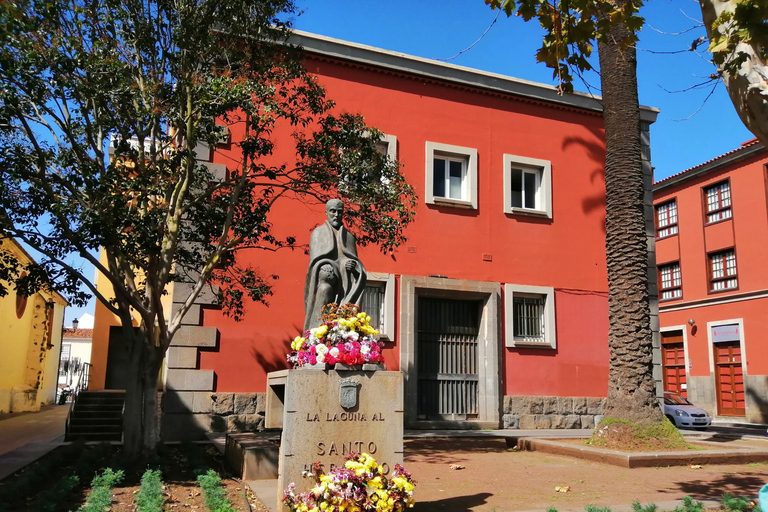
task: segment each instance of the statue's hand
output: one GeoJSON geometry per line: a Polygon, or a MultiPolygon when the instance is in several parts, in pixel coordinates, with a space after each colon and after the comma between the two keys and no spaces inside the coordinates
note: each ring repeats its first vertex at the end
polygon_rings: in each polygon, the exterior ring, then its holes
{"type": "Polygon", "coordinates": [[[351,271],[352,271],[356,270],[357,266],[357,263],[353,260],[348,260],[345,262],[345,266],[346,270],[351,271]]]}

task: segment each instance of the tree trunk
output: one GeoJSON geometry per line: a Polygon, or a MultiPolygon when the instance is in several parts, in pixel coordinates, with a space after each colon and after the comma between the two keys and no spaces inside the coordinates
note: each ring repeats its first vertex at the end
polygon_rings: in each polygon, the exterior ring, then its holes
{"type": "Polygon", "coordinates": [[[129,354],[129,369],[126,387],[126,398],[123,418],[124,448],[126,457],[130,459],[136,459],[149,456],[155,453],[159,440],[159,416],[157,408],[157,381],[162,362],[162,353],[160,349],[147,342],[151,338],[151,333],[146,333],[142,330],[135,330],[133,326],[123,329],[123,336],[126,341],[129,354]]]}
{"type": "MultiPolygon", "coordinates": [[[[740,118],[746,127],[757,137],[764,146],[768,147],[768,65],[757,50],[752,45],[745,43],[739,43],[732,54],[718,67],[732,102],[740,118]],[[738,71],[733,75],[724,70],[724,66],[741,53],[747,57],[745,62],[739,66],[738,71]]],[[[713,38],[713,24],[721,13],[734,10],[737,4],[732,0],[699,0],[701,8],[703,20],[710,42],[713,38]]]]}
{"type": "Polygon", "coordinates": [[[641,152],[640,117],[636,69],[636,53],[633,46],[623,44],[631,34],[624,24],[612,24],[609,37],[598,41],[606,143],[606,244],[609,293],[609,334],[610,368],[606,415],[643,423],[662,420],[656,395],[652,369],[652,337],[648,283],[648,252],[645,225],[644,185],[641,152]]]}

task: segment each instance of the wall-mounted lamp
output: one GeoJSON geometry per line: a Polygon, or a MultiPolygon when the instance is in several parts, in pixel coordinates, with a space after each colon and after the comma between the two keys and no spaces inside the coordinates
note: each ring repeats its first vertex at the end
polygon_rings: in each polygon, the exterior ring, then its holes
{"type": "MultiPolygon", "coordinates": [[[[76,317],[73,321],[72,319],[72,326],[73,330],[77,330],[79,322],[77,318],[76,317]]],[[[692,320],[688,322],[692,324],[692,320]]]]}
{"type": "Polygon", "coordinates": [[[695,324],[695,320],[692,318],[688,320],[688,323],[692,328],[695,324]]]}

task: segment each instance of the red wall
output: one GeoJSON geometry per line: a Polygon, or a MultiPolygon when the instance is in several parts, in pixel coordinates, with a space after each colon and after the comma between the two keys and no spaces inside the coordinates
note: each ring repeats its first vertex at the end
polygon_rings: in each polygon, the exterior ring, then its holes
{"type": "MultiPolygon", "coordinates": [[[[607,388],[608,357],[607,340],[607,284],[604,247],[604,142],[601,116],[470,89],[319,60],[310,60],[307,67],[319,76],[330,97],[349,111],[363,113],[368,123],[398,138],[398,156],[408,180],[419,195],[416,221],[407,229],[408,243],[393,255],[384,255],[375,247],[362,248],[359,253],[368,271],[410,275],[443,275],[457,279],[556,287],[557,350],[503,349],[505,393],[541,395],[604,396],[607,388]],[[478,149],[478,210],[468,210],[430,205],[424,203],[426,140],[478,149]],[[502,154],[506,153],[552,161],[552,220],[503,214],[502,154]],[[491,254],[492,261],[483,261],[483,254],[491,254]]],[[[235,323],[213,309],[205,312],[205,324],[218,326],[222,336],[219,350],[201,354],[201,369],[215,369],[218,391],[264,391],[266,373],[285,366],[284,357],[291,339],[298,334],[303,323],[303,291],[307,257],[302,251],[285,249],[277,253],[252,253],[249,257],[254,266],[279,275],[269,307],[250,305],[244,322],[235,323]]],[[[291,234],[301,243],[307,243],[311,229],[325,220],[323,206],[287,199],[275,205],[272,216],[277,236],[291,234]]],[[[398,368],[398,345],[390,342],[385,354],[391,369],[398,368]]],[[[293,145],[277,145],[275,158],[291,162],[293,145]]],[[[227,151],[219,151],[213,161],[231,163],[227,151]]],[[[234,142],[242,135],[237,125],[230,128],[234,142]]],[[[285,129],[275,140],[288,135],[285,129]]]]}

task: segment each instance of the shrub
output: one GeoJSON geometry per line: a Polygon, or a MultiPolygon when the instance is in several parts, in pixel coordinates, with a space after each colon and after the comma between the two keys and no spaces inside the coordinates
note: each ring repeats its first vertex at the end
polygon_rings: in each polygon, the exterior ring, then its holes
{"type": "Polygon", "coordinates": [[[154,470],[148,469],[143,475],[141,479],[141,486],[136,498],[137,512],[161,512],[163,507],[164,499],[162,491],[161,471],[158,469],[154,470]]]}
{"type": "Polygon", "coordinates": [[[734,497],[727,493],[722,496],[723,508],[725,511],[732,512],[747,512],[755,508],[755,503],[748,498],[744,497],[734,497]]]}
{"type": "Polygon", "coordinates": [[[227,497],[225,490],[221,487],[221,479],[214,470],[210,469],[204,474],[197,477],[198,481],[203,493],[205,503],[211,512],[235,512],[227,497]]]}
{"type": "Polygon", "coordinates": [[[111,508],[112,498],[112,488],[123,479],[124,473],[122,470],[114,471],[110,468],[106,468],[102,473],[94,477],[91,486],[92,490],[87,499],[86,503],[78,509],[78,512],[102,512],[111,508]]]}

